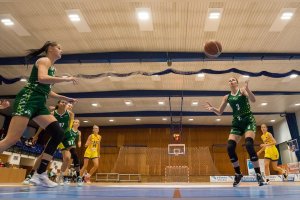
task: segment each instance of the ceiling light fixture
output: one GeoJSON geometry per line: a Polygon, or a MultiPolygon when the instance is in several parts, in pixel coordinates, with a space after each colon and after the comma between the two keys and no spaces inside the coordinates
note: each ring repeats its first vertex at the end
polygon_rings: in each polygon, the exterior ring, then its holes
{"type": "Polygon", "coordinates": [[[140,11],[137,13],[138,17],[138,19],[143,21],[148,20],[150,19],[150,15],[149,12],[144,10],[145,11],[140,11]]]}
{"type": "Polygon", "coordinates": [[[221,12],[215,11],[214,12],[210,12],[209,15],[209,19],[219,19],[221,14],[219,13],[221,12]]]}
{"type": "Polygon", "coordinates": [[[296,78],[298,75],[296,74],[291,74],[290,77],[292,79],[296,78]]]}
{"type": "Polygon", "coordinates": [[[71,21],[75,22],[80,21],[80,18],[78,14],[69,14],[68,16],[71,21]]]}
{"type": "Polygon", "coordinates": [[[159,101],[158,104],[161,105],[165,105],[165,102],[163,101],[159,101]]]}
{"type": "Polygon", "coordinates": [[[14,25],[14,23],[11,19],[5,18],[7,19],[2,19],[1,22],[6,26],[10,26],[14,25]]]}
{"type": "Polygon", "coordinates": [[[292,18],[293,14],[293,12],[283,12],[280,18],[282,20],[290,20],[292,18]]]}

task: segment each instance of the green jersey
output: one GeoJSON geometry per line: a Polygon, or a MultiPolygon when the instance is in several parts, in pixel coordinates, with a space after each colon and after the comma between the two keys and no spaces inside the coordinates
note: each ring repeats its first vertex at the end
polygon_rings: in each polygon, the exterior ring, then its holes
{"type": "Polygon", "coordinates": [[[68,130],[70,131],[65,132],[65,136],[63,141],[62,142],[62,143],[64,147],[63,149],[67,149],[67,148],[76,146],[75,142],[76,140],[79,136],[79,130],[75,131],[72,129],[68,130]]]}
{"type": "Polygon", "coordinates": [[[79,130],[75,131],[72,129],[65,134],[65,139],[68,140],[74,140],[74,141],[78,138],[79,134],[79,130]]]}
{"type": "Polygon", "coordinates": [[[239,89],[236,95],[232,95],[231,92],[228,96],[228,98],[227,100],[231,107],[233,111],[233,117],[235,118],[239,118],[242,116],[249,115],[247,114],[252,114],[251,110],[250,109],[250,105],[247,97],[243,95],[242,94],[240,91],[239,89]]]}
{"type": "Polygon", "coordinates": [[[57,120],[58,121],[61,128],[63,128],[64,132],[65,131],[69,130],[70,122],[70,115],[68,111],[66,111],[62,114],[60,115],[57,111],[56,109],[54,112],[54,116],[57,120]]]}
{"type": "MultiPolygon", "coordinates": [[[[35,63],[32,69],[31,74],[28,81],[27,85],[24,87],[29,89],[43,94],[47,96],[51,90],[52,85],[50,84],[43,84],[38,82],[38,69],[35,63]]],[[[55,68],[54,66],[50,66],[48,70],[48,75],[50,76],[54,76],[55,74],[55,68]]]]}

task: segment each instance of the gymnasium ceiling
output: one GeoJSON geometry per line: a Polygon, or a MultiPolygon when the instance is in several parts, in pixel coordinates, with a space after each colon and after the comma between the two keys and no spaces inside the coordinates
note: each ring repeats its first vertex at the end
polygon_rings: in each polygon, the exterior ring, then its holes
{"type": "MultiPolygon", "coordinates": [[[[291,74],[299,74],[300,66],[300,1],[278,0],[253,1],[229,0],[210,1],[206,0],[185,1],[165,0],[144,1],[121,0],[100,0],[54,0],[50,1],[32,0],[1,0],[0,5],[0,19],[12,16],[18,28],[0,23],[0,75],[6,80],[30,76],[31,67],[24,66],[22,57],[27,49],[40,48],[46,40],[56,41],[62,44],[64,56],[56,65],[58,76],[67,75],[82,75],[77,86],[67,83],[56,84],[53,90],[79,99],[73,110],[81,120],[88,120],[81,126],[90,126],[94,124],[105,126],[160,124],[170,125],[170,116],[169,95],[171,99],[173,115],[181,114],[181,98],[183,94],[182,121],[184,125],[231,125],[231,108],[227,108],[224,116],[217,116],[205,110],[202,105],[207,101],[218,107],[223,97],[229,91],[228,79],[233,76],[238,78],[242,88],[245,80],[249,79],[249,86],[256,94],[257,101],[251,105],[258,123],[276,124],[281,120],[280,113],[300,111],[300,90],[299,77],[290,78],[291,74]],[[210,40],[219,40],[223,47],[223,53],[218,59],[207,59],[203,53],[203,44],[210,40]],[[153,30],[141,32],[136,14],[136,8],[150,8],[153,30]],[[88,32],[80,32],[68,18],[68,10],[78,9],[89,27],[88,32]],[[216,22],[208,19],[209,13],[214,10],[221,11],[219,23],[215,30],[209,30],[216,26],[216,22]],[[294,13],[290,20],[280,20],[281,14],[286,11],[294,13]],[[126,106],[124,102],[130,99],[134,105],[126,106]],[[198,77],[198,72],[204,72],[204,77],[198,77]],[[192,101],[197,101],[199,105],[193,106],[192,101]],[[224,71],[223,70],[236,69],[242,71],[224,71]],[[164,101],[164,105],[159,105],[157,101],[164,101]],[[172,62],[171,66],[166,65],[168,60],[172,62]],[[91,103],[98,103],[95,108],[91,103]]],[[[8,98],[13,103],[14,96],[27,83],[19,81],[12,84],[0,84],[0,98],[8,98]]],[[[12,109],[1,110],[2,114],[10,115],[12,109]]],[[[49,100],[48,105],[54,105],[56,100],[49,100]]]]}

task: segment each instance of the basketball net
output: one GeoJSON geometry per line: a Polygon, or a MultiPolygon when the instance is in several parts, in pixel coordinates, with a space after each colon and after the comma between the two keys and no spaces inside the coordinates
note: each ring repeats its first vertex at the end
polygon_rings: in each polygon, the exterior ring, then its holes
{"type": "Polygon", "coordinates": [[[292,146],[288,146],[288,148],[291,152],[295,152],[296,148],[295,145],[290,145],[292,146]]]}
{"type": "Polygon", "coordinates": [[[172,140],[171,138],[171,143],[180,143],[181,138],[182,134],[182,116],[183,98],[183,94],[181,97],[180,110],[180,112],[172,111],[172,108],[171,97],[169,97],[170,116],[171,121],[170,128],[170,133],[172,140]]]}
{"type": "Polygon", "coordinates": [[[176,133],[174,133],[173,136],[173,138],[175,142],[179,142],[180,138],[180,134],[176,133]]]}

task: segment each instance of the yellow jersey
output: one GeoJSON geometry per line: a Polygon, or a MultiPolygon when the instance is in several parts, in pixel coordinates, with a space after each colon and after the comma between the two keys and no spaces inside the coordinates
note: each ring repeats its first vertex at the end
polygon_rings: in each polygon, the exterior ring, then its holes
{"type": "MultiPolygon", "coordinates": [[[[268,146],[267,146],[264,151],[265,151],[265,156],[264,154],[265,159],[269,159],[273,161],[277,161],[279,158],[279,153],[275,145],[276,144],[268,146]]],[[[267,132],[263,134],[262,133],[261,139],[263,140],[264,144],[270,144],[274,142],[272,138],[272,134],[268,132],[267,132]]]]}
{"type": "Polygon", "coordinates": [[[90,143],[87,148],[93,151],[95,151],[99,150],[100,146],[99,144],[100,144],[102,138],[101,135],[91,134],[90,141],[90,143]]]}
{"type": "MultiPolygon", "coordinates": [[[[263,133],[261,137],[261,138],[264,143],[265,144],[269,144],[273,143],[272,134],[268,132],[264,133],[263,133]]],[[[269,147],[276,146],[274,145],[270,145],[272,146],[267,146],[269,147]]]]}

